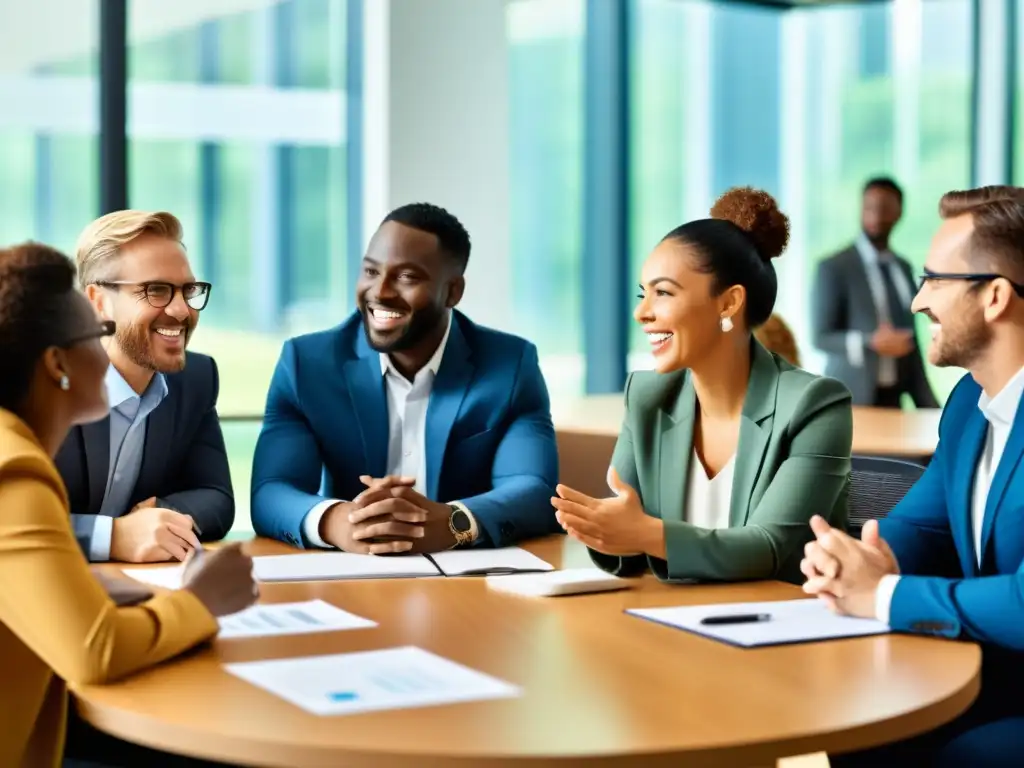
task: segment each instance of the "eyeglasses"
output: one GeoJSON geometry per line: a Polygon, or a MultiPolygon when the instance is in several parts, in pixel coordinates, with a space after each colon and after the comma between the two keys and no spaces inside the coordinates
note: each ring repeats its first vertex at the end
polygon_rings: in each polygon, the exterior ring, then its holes
{"type": "Polygon", "coordinates": [[[153,308],[165,308],[172,302],[177,292],[180,291],[187,305],[193,310],[200,311],[206,307],[213,286],[207,282],[192,282],[178,286],[171,283],[158,281],[137,283],[122,281],[97,282],[100,287],[116,288],[123,286],[134,286],[143,291],[148,302],[153,308]]]}
{"type": "Polygon", "coordinates": [[[1024,297],[1024,285],[1017,283],[1002,275],[994,273],[939,273],[927,271],[919,276],[919,289],[923,287],[927,281],[944,280],[954,280],[974,282],[978,283],[985,282],[989,282],[998,279],[1006,280],[1013,288],[1018,295],[1024,297]]]}
{"type": "Polygon", "coordinates": [[[91,331],[71,337],[61,345],[66,348],[85,341],[112,336],[116,331],[116,325],[114,321],[109,320],[101,322],[97,328],[91,331]]]}

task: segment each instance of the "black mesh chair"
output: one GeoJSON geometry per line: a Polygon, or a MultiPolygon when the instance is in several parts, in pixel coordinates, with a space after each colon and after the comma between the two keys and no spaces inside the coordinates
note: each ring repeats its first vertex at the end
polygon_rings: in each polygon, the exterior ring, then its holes
{"type": "Polygon", "coordinates": [[[925,470],[924,466],[909,461],[869,456],[853,456],[848,521],[849,535],[859,538],[864,524],[867,520],[884,518],[902,499],[925,470]]]}

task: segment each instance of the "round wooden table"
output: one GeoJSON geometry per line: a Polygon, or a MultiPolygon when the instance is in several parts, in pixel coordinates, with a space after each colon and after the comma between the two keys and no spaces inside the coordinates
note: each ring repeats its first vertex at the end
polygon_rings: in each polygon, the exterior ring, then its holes
{"type": "MultiPolygon", "coordinates": [[[[886,636],[744,650],[626,615],[630,607],[797,598],[801,593],[793,586],[771,582],[731,585],[665,586],[646,576],[632,589],[623,592],[555,598],[526,598],[492,592],[480,578],[382,580],[263,585],[263,602],[297,601],[319,598],[380,623],[377,628],[290,637],[221,641],[114,685],[85,687],[76,691],[80,714],[97,728],[123,739],[170,752],[252,766],[314,766],[435,767],[599,765],[604,766],[773,766],[777,758],[820,751],[842,752],[906,738],[952,720],[969,706],[979,691],[980,651],[974,644],[903,636],[886,636]],[[519,698],[338,717],[316,717],[223,671],[222,663],[376,649],[412,644],[524,688],[519,698]]],[[[558,567],[590,564],[585,551],[563,536],[524,545],[558,567]]],[[[276,542],[257,541],[250,544],[253,555],[294,551],[276,542]]]]}

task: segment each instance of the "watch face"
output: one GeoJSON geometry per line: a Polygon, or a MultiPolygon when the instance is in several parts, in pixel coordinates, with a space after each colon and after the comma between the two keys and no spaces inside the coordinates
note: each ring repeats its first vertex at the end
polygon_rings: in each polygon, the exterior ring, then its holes
{"type": "Polygon", "coordinates": [[[451,519],[452,527],[457,531],[461,533],[466,533],[470,531],[471,527],[469,519],[465,512],[459,509],[455,508],[452,513],[451,519]]]}

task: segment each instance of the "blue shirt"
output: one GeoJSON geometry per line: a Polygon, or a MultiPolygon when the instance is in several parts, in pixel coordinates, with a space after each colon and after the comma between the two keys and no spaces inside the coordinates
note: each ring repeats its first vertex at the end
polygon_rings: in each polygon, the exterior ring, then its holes
{"type": "Polygon", "coordinates": [[[142,395],[137,395],[112,364],[108,369],[105,380],[110,408],[110,452],[107,483],[100,512],[96,519],[90,542],[90,561],[109,561],[113,518],[122,516],[129,511],[128,506],[141,470],[148,417],[160,404],[169,392],[163,374],[156,373],[142,395]]]}

